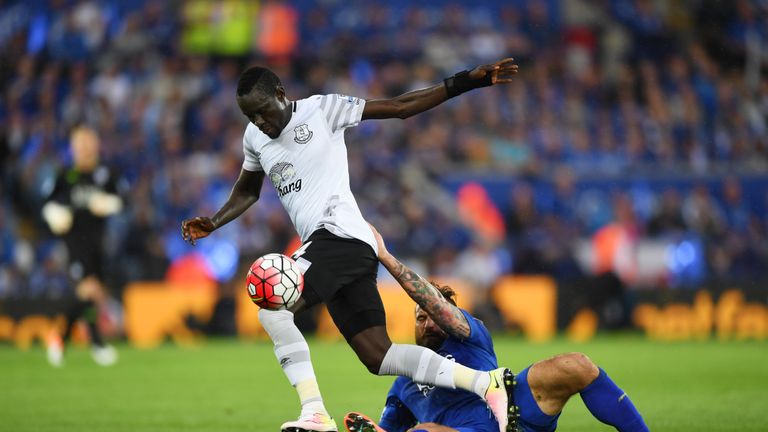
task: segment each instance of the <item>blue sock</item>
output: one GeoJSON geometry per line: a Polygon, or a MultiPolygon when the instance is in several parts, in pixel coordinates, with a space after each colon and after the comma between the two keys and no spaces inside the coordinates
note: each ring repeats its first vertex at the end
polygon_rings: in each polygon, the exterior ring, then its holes
{"type": "Polygon", "coordinates": [[[582,400],[594,417],[602,422],[612,426],[622,432],[644,432],[649,431],[641,416],[625,392],[618,387],[601,368],[599,376],[590,384],[580,392],[582,400]]]}

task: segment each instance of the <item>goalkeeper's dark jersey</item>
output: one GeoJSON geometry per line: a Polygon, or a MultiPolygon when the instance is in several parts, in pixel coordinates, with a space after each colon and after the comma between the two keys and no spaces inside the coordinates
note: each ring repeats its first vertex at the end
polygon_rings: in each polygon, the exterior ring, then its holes
{"type": "Polygon", "coordinates": [[[69,274],[75,281],[91,275],[103,278],[103,242],[107,218],[93,214],[89,208],[89,203],[94,194],[102,193],[119,195],[117,177],[106,167],[100,166],[91,172],[85,172],[72,168],[64,170],[57,176],[55,185],[51,194],[49,200],[70,207],[73,213],[72,227],[63,237],[69,251],[69,274]]]}
{"type": "Polygon", "coordinates": [[[63,205],[69,206],[73,212],[73,220],[72,227],[64,237],[69,245],[76,244],[80,247],[96,245],[100,247],[106,223],[106,218],[95,215],[89,209],[89,201],[95,193],[104,193],[118,195],[117,178],[106,166],[98,166],[94,171],[88,172],[79,171],[75,168],[70,168],[63,171],[57,176],[55,185],[49,199],[63,205]]]}

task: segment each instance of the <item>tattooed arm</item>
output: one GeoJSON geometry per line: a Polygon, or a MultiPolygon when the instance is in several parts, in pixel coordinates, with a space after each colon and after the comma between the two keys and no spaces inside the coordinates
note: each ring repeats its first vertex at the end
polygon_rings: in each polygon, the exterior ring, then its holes
{"type": "Polygon", "coordinates": [[[452,336],[462,340],[470,337],[470,328],[466,318],[459,308],[446,300],[439,290],[418,274],[398,260],[388,252],[382,238],[375,228],[371,227],[377,240],[379,260],[398,282],[405,291],[432,319],[443,331],[452,336]]]}

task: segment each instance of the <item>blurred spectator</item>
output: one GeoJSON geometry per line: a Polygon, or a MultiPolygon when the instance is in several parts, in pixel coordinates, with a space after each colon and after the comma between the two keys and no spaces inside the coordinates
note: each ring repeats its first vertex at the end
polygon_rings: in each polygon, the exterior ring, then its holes
{"type": "Polygon", "coordinates": [[[165,253],[159,231],[153,222],[153,213],[151,208],[136,207],[134,211],[133,223],[125,237],[125,241],[122,246],[122,264],[121,268],[123,280],[163,280],[169,265],[169,261],[165,253]]]}
{"type": "Polygon", "coordinates": [[[490,329],[498,330],[503,328],[503,321],[490,296],[490,292],[495,282],[505,271],[506,254],[502,250],[497,248],[488,240],[478,236],[471,244],[471,246],[461,253],[456,259],[452,276],[468,282],[474,289],[475,303],[474,312],[477,317],[483,320],[490,329]]]}
{"type": "Polygon", "coordinates": [[[299,42],[297,25],[298,19],[296,10],[288,4],[270,0],[266,0],[262,6],[260,25],[261,29],[258,39],[258,47],[265,56],[273,60],[282,62],[287,60],[294,54],[299,42]]]}
{"type": "Polygon", "coordinates": [[[534,225],[540,222],[535,205],[533,195],[533,189],[528,185],[524,183],[520,183],[513,188],[512,197],[507,213],[506,224],[508,234],[514,239],[518,239],[527,232],[533,229],[534,225]]]}
{"type": "Polygon", "coordinates": [[[720,207],[716,202],[707,187],[703,185],[698,185],[686,199],[683,206],[683,214],[686,224],[694,231],[707,238],[713,239],[717,236],[722,234],[724,226],[724,216],[720,207]]]}
{"type": "Polygon", "coordinates": [[[593,237],[594,259],[593,270],[594,274],[614,273],[626,284],[633,284],[637,275],[637,257],[636,250],[639,234],[637,223],[628,197],[624,195],[617,195],[614,200],[614,221],[597,231],[593,237]]]}
{"type": "Polygon", "coordinates": [[[729,231],[741,233],[747,232],[751,217],[751,213],[743,199],[741,184],[739,180],[732,177],[727,177],[723,182],[724,219],[729,231]]]}
{"type": "Polygon", "coordinates": [[[663,193],[654,214],[648,224],[648,234],[651,236],[663,236],[678,233],[683,233],[686,229],[686,225],[683,216],[680,195],[675,189],[666,189],[663,193]]]}

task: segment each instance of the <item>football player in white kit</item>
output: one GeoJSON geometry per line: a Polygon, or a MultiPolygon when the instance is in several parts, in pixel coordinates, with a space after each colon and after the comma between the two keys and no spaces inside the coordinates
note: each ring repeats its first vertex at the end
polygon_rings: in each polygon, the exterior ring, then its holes
{"type": "Polygon", "coordinates": [[[259,310],[259,319],[274,343],[275,354],[291,384],[296,388],[302,407],[300,419],[282,424],[282,431],[337,431],[337,426],[324,407],[311,362],[308,345],[293,321],[293,314],[321,302],[325,303],[334,322],[364,365],[374,374],[404,376],[424,384],[470,391],[482,397],[498,420],[501,432],[506,430],[509,415],[508,392],[512,392],[512,375],[506,367],[490,371],[477,371],[447,359],[424,347],[392,343],[386,331],[384,309],[376,284],[378,266],[376,241],[350,190],[344,130],[368,119],[406,118],[432,108],[453,97],[473,89],[511,81],[518,68],[512,58],[460,72],[431,87],[405,93],[392,99],[368,100],[335,94],[314,96],[296,101],[289,100],[279,79],[270,69],[252,66],[242,74],[238,83],[237,103],[249,122],[243,140],[245,159],[239,176],[228,199],[213,217],[196,217],[182,222],[182,236],[192,244],[239,216],[257,200],[265,177],[269,177],[303,242],[293,256],[304,272],[304,290],[301,298],[290,310],[280,311],[259,310]]]}

